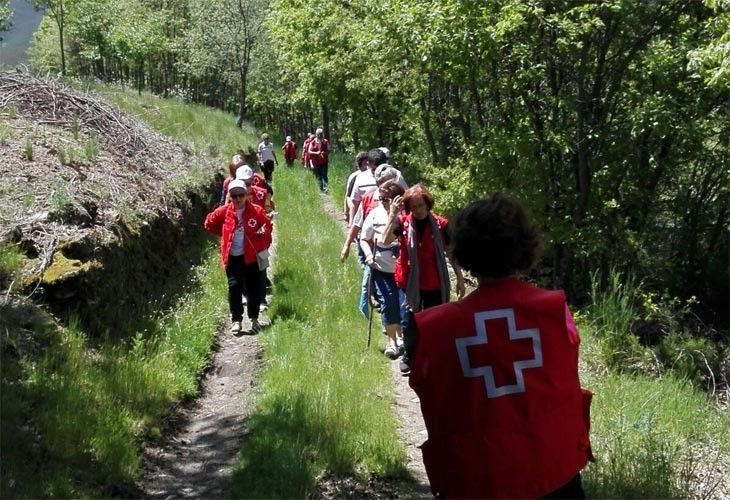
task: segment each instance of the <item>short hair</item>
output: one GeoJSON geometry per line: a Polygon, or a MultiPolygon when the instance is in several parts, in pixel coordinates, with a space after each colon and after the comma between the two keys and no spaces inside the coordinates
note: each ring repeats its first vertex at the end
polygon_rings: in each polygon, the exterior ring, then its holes
{"type": "Polygon", "coordinates": [[[542,241],[535,226],[520,203],[513,199],[500,193],[496,193],[488,198],[472,202],[457,213],[451,225],[452,255],[461,267],[478,277],[504,278],[517,271],[528,270],[538,259],[542,246],[542,241]]]}
{"type": "Polygon", "coordinates": [[[405,191],[403,198],[403,206],[407,212],[411,210],[410,203],[413,198],[422,197],[428,209],[431,210],[434,204],[434,197],[426,187],[421,183],[417,183],[405,191]]]}
{"type": "Polygon", "coordinates": [[[318,136],[325,134],[322,128],[317,128],[316,131],[315,135],[318,136]]]}
{"type": "Polygon", "coordinates": [[[398,175],[398,170],[387,164],[383,164],[375,168],[373,175],[375,179],[376,185],[380,186],[384,183],[389,180],[393,180],[397,179],[398,175]]]}
{"type": "Polygon", "coordinates": [[[385,192],[390,199],[394,198],[396,196],[403,195],[404,191],[403,187],[395,180],[388,180],[378,187],[379,192],[385,192]]]}
{"type": "Polygon", "coordinates": [[[268,133],[263,133],[262,136],[262,140],[268,140],[270,137],[268,133]]]}
{"type": "Polygon", "coordinates": [[[355,164],[357,168],[359,168],[362,162],[366,161],[368,158],[367,152],[363,151],[361,151],[356,154],[355,159],[355,164]]]}
{"type": "Polygon", "coordinates": [[[382,150],[376,148],[368,151],[367,155],[369,159],[373,165],[373,168],[387,162],[387,158],[385,154],[382,150]]]}

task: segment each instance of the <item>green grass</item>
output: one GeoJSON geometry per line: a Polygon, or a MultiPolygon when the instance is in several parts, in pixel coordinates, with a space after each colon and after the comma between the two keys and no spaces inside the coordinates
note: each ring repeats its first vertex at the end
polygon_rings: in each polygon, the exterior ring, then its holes
{"type": "MultiPolygon", "coordinates": [[[[8,348],[3,349],[3,432],[2,436],[3,478],[0,488],[3,497],[91,497],[110,494],[130,486],[139,473],[139,439],[145,435],[158,436],[162,418],[176,402],[196,394],[198,377],[207,362],[219,320],[223,314],[220,297],[226,293],[215,246],[211,245],[207,262],[199,268],[200,286],[196,292],[181,298],[175,309],[159,317],[155,331],[138,334],[131,343],[117,344],[108,343],[92,348],[85,334],[73,321],[64,329],[47,322],[28,325],[21,313],[4,315],[3,328],[8,334],[4,340],[16,355],[8,355],[8,348]],[[41,353],[32,351],[33,344],[20,341],[29,329],[43,348],[41,353]],[[11,429],[20,429],[20,433],[6,432],[11,429]],[[37,478],[39,466],[44,472],[37,478]]],[[[4,312],[11,312],[12,304],[4,312]]]]}
{"type": "MultiPolygon", "coordinates": [[[[271,311],[273,326],[262,336],[268,364],[262,376],[257,404],[251,416],[249,438],[241,452],[238,468],[234,476],[233,498],[302,498],[311,494],[317,477],[325,470],[357,476],[364,481],[369,475],[402,476],[406,475],[404,450],[396,435],[396,424],[391,408],[393,393],[387,361],[376,348],[380,335],[378,325],[374,326],[374,343],[366,352],[367,323],[356,308],[361,273],[353,261],[343,265],[337,260],[344,236],[335,222],[323,212],[319,194],[312,174],[299,168],[288,170],[284,166],[273,173],[279,217],[275,220],[278,240],[274,271],[274,300],[271,311]]],[[[337,183],[348,167],[332,159],[332,183],[337,183]]]]}
{"type": "MultiPolygon", "coordinates": [[[[669,376],[659,379],[641,375],[601,371],[595,368],[583,374],[583,384],[594,392],[591,435],[596,461],[585,468],[584,479],[587,493],[590,498],[712,498],[717,496],[717,475],[704,484],[700,482],[702,472],[718,470],[717,466],[730,457],[730,414],[719,409],[707,396],[688,381],[669,376]]],[[[582,357],[593,358],[601,347],[597,346],[602,341],[589,326],[583,326],[582,357]]]]}
{"type": "Polygon", "coordinates": [[[112,87],[94,87],[94,90],[107,96],[127,112],[137,117],[163,134],[174,138],[190,148],[196,153],[214,157],[220,157],[225,163],[221,166],[226,166],[238,147],[255,146],[259,143],[258,135],[252,127],[246,125],[241,129],[235,128],[235,115],[196,104],[186,104],[176,99],[162,99],[146,92],[139,95],[135,92],[112,87]]]}

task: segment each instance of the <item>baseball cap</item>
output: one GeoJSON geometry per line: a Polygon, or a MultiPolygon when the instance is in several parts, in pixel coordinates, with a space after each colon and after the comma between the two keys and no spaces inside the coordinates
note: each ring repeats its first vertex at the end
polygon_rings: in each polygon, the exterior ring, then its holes
{"type": "Polygon", "coordinates": [[[245,181],[251,179],[253,176],[253,170],[247,165],[243,165],[236,170],[236,180],[240,180],[245,181]]]}
{"type": "Polygon", "coordinates": [[[242,190],[243,192],[247,192],[248,190],[246,185],[243,180],[236,179],[232,181],[231,181],[228,186],[228,192],[231,193],[235,190],[242,190]]]}

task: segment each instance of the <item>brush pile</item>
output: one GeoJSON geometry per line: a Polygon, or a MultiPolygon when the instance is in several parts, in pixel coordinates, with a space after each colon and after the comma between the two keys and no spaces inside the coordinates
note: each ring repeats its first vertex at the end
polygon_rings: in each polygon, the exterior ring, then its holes
{"type": "Polygon", "coordinates": [[[190,169],[191,153],[180,145],[156,132],[139,120],[121,112],[116,106],[93,94],[79,92],[56,79],[36,77],[26,73],[0,72],[0,242],[20,243],[25,252],[34,261],[32,274],[42,273],[52,262],[55,249],[65,241],[85,240],[99,246],[119,235],[119,226],[132,227],[155,217],[175,217],[175,208],[169,197],[175,182],[179,185],[190,169]]]}

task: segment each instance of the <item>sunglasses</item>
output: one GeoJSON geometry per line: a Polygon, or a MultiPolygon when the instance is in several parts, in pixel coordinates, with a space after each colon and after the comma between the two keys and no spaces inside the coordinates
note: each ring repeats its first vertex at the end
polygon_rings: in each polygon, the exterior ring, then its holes
{"type": "Polygon", "coordinates": [[[241,193],[237,194],[232,194],[230,195],[232,199],[240,198],[244,198],[246,195],[246,193],[241,193]]]}

